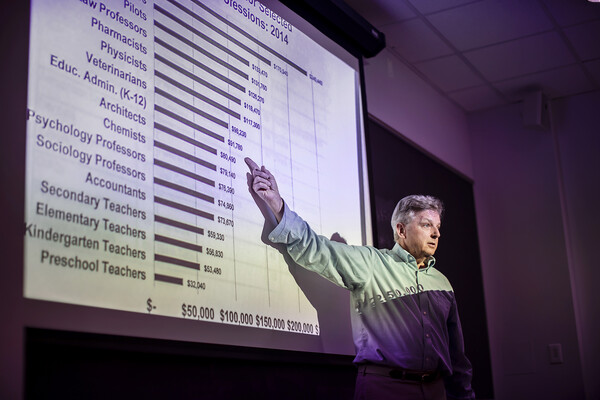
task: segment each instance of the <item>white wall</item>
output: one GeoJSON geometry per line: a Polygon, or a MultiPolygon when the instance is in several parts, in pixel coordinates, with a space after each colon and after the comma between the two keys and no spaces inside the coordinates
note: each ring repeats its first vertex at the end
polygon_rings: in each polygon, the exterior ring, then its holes
{"type": "Polygon", "coordinates": [[[563,208],[566,216],[567,240],[577,322],[586,394],[586,399],[600,399],[600,380],[597,375],[600,370],[600,300],[598,296],[598,288],[600,284],[600,269],[594,259],[600,237],[600,215],[597,208],[600,203],[600,91],[553,102],[552,107],[556,138],[559,150],[560,172],[564,191],[563,208]]]}
{"type": "Polygon", "coordinates": [[[469,116],[473,152],[474,188],[489,328],[494,384],[497,399],[583,399],[583,383],[567,252],[564,231],[559,174],[555,141],[550,131],[529,130],[522,127],[521,108],[518,104],[469,116]],[[561,343],[565,363],[550,365],[547,345],[561,343]]]}
{"type": "Polygon", "coordinates": [[[378,56],[366,60],[365,69],[365,78],[367,90],[367,107],[370,114],[407,138],[423,149],[471,179],[473,174],[467,122],[464,112],[446,99],[424,82],[385,48],[378,56]]]}

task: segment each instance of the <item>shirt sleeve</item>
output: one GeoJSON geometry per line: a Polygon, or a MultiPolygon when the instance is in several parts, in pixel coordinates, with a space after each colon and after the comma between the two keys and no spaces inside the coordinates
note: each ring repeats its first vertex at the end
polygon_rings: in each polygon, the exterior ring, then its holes
{"type": "Polygon", "coordinates": [[[452,367],[452,375],[445,378],[445,383],[448,399],[475,399],[475,394],[471,387],[472,373],[472,366],[465,354],[464,342],[461,325],[458,313],[457,304],[454,298],[452,304],[447,323],[449,338],[449,350],[452,367]]]}
{"type": "Polygon", "coordinates": [[[365,246],[353,246],[329,240],[325,237],[316,234],[305,221],[292,211],[284,204],[284,216],[281,221],[269,235],[269,240],[275,243],[281,243],[285,245],[288,253],[296,263],[305,268],[317,273],[339,286],[352,290],[363,286],[371,277],[373,263],[368,261],[375,255],[373,249],[365,246]]]}

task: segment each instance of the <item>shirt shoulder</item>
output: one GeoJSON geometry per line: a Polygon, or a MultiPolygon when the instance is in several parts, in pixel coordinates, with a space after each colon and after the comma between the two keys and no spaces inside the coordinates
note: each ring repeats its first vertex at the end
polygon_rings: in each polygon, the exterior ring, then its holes
{"type": "Polygon", "coordinates": [[[453,288],[450,282],[444,274],[435,267],[428,267],[427,274],[430,279],[435,281],[437,284],[436,286],[441,289],[452,293],[454,292],[453,288]]]}

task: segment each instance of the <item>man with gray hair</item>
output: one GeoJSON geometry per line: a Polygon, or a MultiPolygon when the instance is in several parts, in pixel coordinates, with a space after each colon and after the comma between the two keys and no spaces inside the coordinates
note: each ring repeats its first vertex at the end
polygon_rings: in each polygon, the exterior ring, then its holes
{"type": "Polygon", "coordinates": [[[330,240],[315,233],[299,216],[289,209],[281,197],[274,177],[264,166],[260,167],[251,159],[245,158],[250,169],[249,184],[254,193],[266,203],[279,223],[269,235],[271,242],[285,244],[288,253],[296,263],[351,291],[351,319],[356,355],[354,363],[359,366],[354,399],[475,399],[471,385],[472,367],[464,352],[462,331],[453,290],[447,279],[434,266],[434,254],[439,243],[443,203],[432,196],[413,195],[401,199],[393,213],[391,221],[396,243],[392,250],[375,248],[368,246],[352,246],[330,240]]]}

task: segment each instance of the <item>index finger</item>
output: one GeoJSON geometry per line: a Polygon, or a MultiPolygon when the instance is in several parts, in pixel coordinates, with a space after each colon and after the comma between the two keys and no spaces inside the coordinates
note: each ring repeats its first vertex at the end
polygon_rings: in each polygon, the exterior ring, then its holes
{"type": "Polygon", "coordinates": [[[253,175],[255,170],[260,170],[260,168],[251,158],[247,157],[243,159],[244,160],[248,166],[250,170],[250,171],[253,175]]]}

